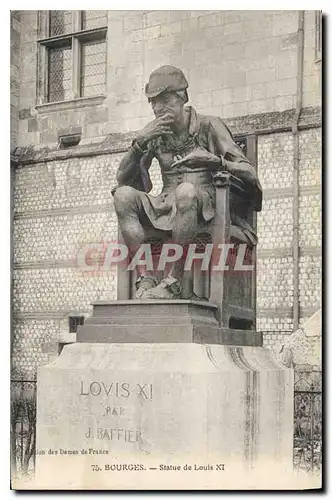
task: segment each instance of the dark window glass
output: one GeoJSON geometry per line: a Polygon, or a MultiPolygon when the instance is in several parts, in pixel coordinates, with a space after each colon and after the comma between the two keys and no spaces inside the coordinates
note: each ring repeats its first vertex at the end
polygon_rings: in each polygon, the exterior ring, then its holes
{"type": "Polygon", "coordinates": [[[101,41],[97,41],[82,43],[81,60],[81,96],[84,97],[103,94],[106,89],[106,40],[101,41]]]}
{"type": "Polygon", "coordinates": [[[97,10],[91,11],[87,10],[89,11],[82,11],[82,28],[83,30],[87,29],[91,29],[103,27],[107,26],[107,11],[105,10],[97,10]]]}
{"type": "Polygon", "coordinates": [[[69,45],[64,47],[60,47],[50,48],[48,53],[49,57],[48,63],[49,75],[49,84],[48,101],[50,102],[66,100],[71,98],[72,82],[72,61],[71,46],[69,45]]]}
{"type": "Polygon", "coordinates": [[[77,327],[84,324],[84,316],[70,316],[69,319],[69,333],[76,333],[77,331],[77,327]]]}
{"type": "Polygon", "coordinates": [[[246,138],[237,138],[235,141],[235,142],[241,149],[246,156],[247,150],[247,142],[246,138]]]}
{"type": "Polygon", "coordinates": [[[50,36],[54,36],[59,35],[70,33],[72,32],[72,11],[70,11],[62,10],[64,11],[56,10],[54,11],[50,11],[50,36]]]}

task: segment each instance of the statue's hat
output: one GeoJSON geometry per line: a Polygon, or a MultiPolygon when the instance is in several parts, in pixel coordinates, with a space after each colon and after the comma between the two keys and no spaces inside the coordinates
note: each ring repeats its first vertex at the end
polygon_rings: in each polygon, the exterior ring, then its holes
{"type": "Polygon", "coordinates": [[[149,81],[146,85],[145,89],[145,93],[148,98],[152,98],[164,92],[174,92],[188,89],[188,83],[182,71],[176,67],[168,65],[164,65],[154,70],[149,77],[149,81]]]}

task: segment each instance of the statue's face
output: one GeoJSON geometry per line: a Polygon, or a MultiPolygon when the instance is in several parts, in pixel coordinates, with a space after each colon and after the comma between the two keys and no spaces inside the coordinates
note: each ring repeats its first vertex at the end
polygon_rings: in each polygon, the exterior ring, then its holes
{"type": "Polygon", "coordinates": [[[151,106],[154,113],[157,118],[169,112],[174,116],[175,120],[176,120],[182,116],[184,102],[181,98],[176,92],[165,92],[155,97],[150,99],[151,106]]]}

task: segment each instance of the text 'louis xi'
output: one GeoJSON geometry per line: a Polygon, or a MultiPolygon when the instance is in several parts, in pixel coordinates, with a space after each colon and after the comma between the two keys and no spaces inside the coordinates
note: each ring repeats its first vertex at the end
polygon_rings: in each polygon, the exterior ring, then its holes
{"type": "Polygon", "coordinates": [[[80,396],[110,396],[118,398],[128,398],[132,396],[139,398],[147,399],[152,400],[153,389],[152,388],[152,384],[139,384],[139,383],[132,385],[126,382],[114,382],[106,383],[102,381],[94,381],[87,383],[81,381],[80,390],[80,396]]]}

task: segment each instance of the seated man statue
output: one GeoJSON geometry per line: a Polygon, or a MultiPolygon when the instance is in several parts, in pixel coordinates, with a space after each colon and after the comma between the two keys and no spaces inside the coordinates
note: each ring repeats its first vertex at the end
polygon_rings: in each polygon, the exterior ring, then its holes
{"type": "MultiPolygon", "coordinates": [[[[123,238],[132,253],[153,234],[156,239],[169,239],[174,243],[184,246],[190,244],[198,231],[204,229],[214,216],[215,204],[215,188],[212,181],[212,174],[219,170],[227,171],[243,181],[245,188],[250,194],[255,210],[260,210],[262,194],[258,178],[254,168],[234,141],[230,131],[220,118],[198,114],[192,107],[183,107],[188,100],[188,83],[181,69],[166,65],[158,68],[151,73],[145,92],[156,118],[146,125],[137,135],[130,148],[121,161],[117,174],[118,185],[113,194],[116,213],[123,238]],[[160,165],[163,185],[162,192],[157,196],[148,195],[152,185],[148,171],[153,158],[157,159],[160,165]]],[[[197,297],[184,297],[182,292],[183,260],[175,263],[168,276],[160,281],[155,276],[146,274],[140,276],[137,282],[137,290],[134,298],[161,299],[194,298],[197,297]]],[[[255,233],[247,220],[231,214],[233,224],[237,226],[243,231],[251,245],[255,245],[257,241],[255,233]]]]}

